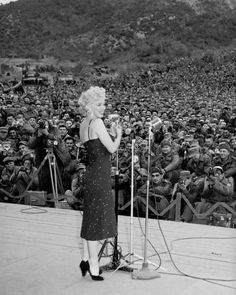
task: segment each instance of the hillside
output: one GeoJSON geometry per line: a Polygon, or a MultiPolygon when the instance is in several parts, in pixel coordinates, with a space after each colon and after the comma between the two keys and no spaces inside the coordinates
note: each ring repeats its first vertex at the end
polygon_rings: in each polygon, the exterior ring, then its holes
{"type": "Polygon", "coordinates": [[[33,58],[52,57],[62,60],[76,61],[80,64],[89,64],[98,65],[103,63],[118,64],[125,62],[133,63],[137,62],[146,63],[166,63],[178,57],[188,57],[197,52],[217,49],[230,46],[236,41],[236,0],[63,0],[20,0],[0,7],[0,57],[29,57],[33,58]]]}

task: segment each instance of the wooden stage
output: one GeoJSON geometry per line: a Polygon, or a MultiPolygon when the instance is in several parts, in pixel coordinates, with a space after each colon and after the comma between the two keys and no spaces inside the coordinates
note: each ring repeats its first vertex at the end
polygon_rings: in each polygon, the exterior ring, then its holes
{"type": "MultiPolygon", "coordinates": [[[[130,272],[122,271],[107,271],[103,273],[105,280],[101,282],[92,281],[89,276],[82,278],[79,268],[81,242],[79,236],[82,217],[81,212],[63,209],[51,208],[34,208],[29,206],[12,204],[0,203],[0,251],[1,255],[0,264],[0,295],[76,295],[124,294],[197,295],[201,294],[208,295],[236,294],[236,234],[236,230],[234,229],[167,221],[159,221],[171,254],[172,262],[169,255],[162,235],[157,220],[149,219],[148,224],[148,237],[151,243],[147,246],[150,273],[152,273],[159,264],[161,257],[161,266],[157,272],[161,277],[148,280],[134,279],[130,272]],[[181,275],[173,265],[173,261],[182,273],[196,277],[207,278],[215,281],[208,281],[181,275]]],[[[133,262],[133,267],[140,271],[143,260],[137,261],[136,255],[143,256],[144,238],[141,228],[144,228],[144,219],[134,218],[133,223],[133,262]]],[[[122,248],[122,253],[129,262],[130,242],[130,217],[119,216],[118,229],[119,227],[118,246],[122,248]]],[[[110,245],[104,250],[107,255],[112,254],[112,249],[110,245]]],[[[100,265],[108,263],[110,258],[103,257],[100,265]]],[[[125,259],[121,259],[121,264],[127,265],[125,259]]]]}

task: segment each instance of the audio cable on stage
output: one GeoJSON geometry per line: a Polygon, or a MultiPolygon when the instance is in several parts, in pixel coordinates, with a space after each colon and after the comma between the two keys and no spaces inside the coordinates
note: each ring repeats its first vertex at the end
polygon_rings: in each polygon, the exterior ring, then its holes
{"type": "MultiPolygon", "coordinates": [[[[228,285],[222,284],[219,282],[235,282],[236,280],[234,279],[211,278],[205,277],[201,277],[185,273],[185,272],[181,271],[177,265],[176,264],[172,256],[171,251],[173,248],[173,243],[182,240],[203,239],[236,239],[236,237],[196,237],[182,238],[174,240],[171,243],[171,249],[168,245],[158,217],[157,215],[156,221],[157,219],[158,226],[164,241],[167,251],[160,253],[163,254],[168,253],[169,256],[172,264],[174,267],[178,272],[179,273],[174,273],[159,271],[159,273],[170,275],[189,277],[190,278],[204,281],[213,284],[232,289],[236,289],[235,287],[228,286],[228,285]]],[[[161,265],[161,259],[160,254],[151,242],[152,241],[148,240],[149,243],[155,252],[159,259],[159,264],[156,270],[160,269],[161,265]]],[[[141,224],[138,207],[137,205],[137,212],[140,229],[142,233],[143,237],[145,234],[141,224]]],[[[153,256],[156,254],[152,255],[153,256]]]]}
{"type": "MultiPolygon", "coordinates": [[[[200,277],[185,273],[186,272],[181,271],[177,265],[176,264],[173,258],[165,237],[164,233],[161,227],[159,219],[157,217],[157,222],[166,247],[167,249],[168,254],[172,263],[174,267],[179,273],[180,274],[169,273],[163,272],[163,274],[178,275],[179,275],[195,279],[197,279],[205,281],[209,283],[216,284],[225,287],[233,289],[236,289],[236,288],[226,285],[218,283],[219,282],[232,282],[236,281],[235,279],[228,279],[214,278],[200,277]]],[[[177,239],[173,241],[172,242],[173,245],[173,242],[181,240],[200,239],[235,239],[236,237],[225,238],[215,237],[217,238],[211,237],[205,237],[207,238],[202,237],[194,238],[195,237],[191,237],[189,238],[177,239]]]]}
{"type": "Polygon", "coordinates": [[[45,213],[49,212],[45,209],[41,207],[31,206],[29,208],[25,208],[20,210],[21,213],[30,214],[39,214],[45,213]]]}

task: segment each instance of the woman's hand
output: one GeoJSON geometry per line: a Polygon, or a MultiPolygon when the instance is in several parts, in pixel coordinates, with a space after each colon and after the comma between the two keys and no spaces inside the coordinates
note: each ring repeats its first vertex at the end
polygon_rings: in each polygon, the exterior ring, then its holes
{"type": "Polygon", "coordinates": [[[116,129],[116,133],[117,137],[121,137],[122,135],[122,126],[119,124],[118,123],[115,127],[116,129]]]}
{"type": "Polygon", "coordinates": [[[120,137],[121,137],[122,133],[122,128],[120,124],[115,122],[113,122],[110,128],[110,134],[114,136],[115,138],[120,137]]]}
{"type": "Polygon", "coordinates": [[[118,137],[117,136],[116,124],[113,122],[110,127],[109,130],[109,134],[115,137],[114,138],[118,137]]]}

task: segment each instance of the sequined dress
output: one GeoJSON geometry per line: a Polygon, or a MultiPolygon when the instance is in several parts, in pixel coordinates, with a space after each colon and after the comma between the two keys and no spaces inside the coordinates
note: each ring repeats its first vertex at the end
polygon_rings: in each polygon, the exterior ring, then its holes
{"type": "Polygon", "coordinates": [[[96,139],[91,139],[84,143],[88,156],[88,166],[86,167],[85,180],[84,205],[82,226],[81,231],[81,237],[87,240],[101,240],[112,237],[117,236],[117,230],[115,212],[115,201],[112,195],[110,154],[98,138],[96,139]]]}

